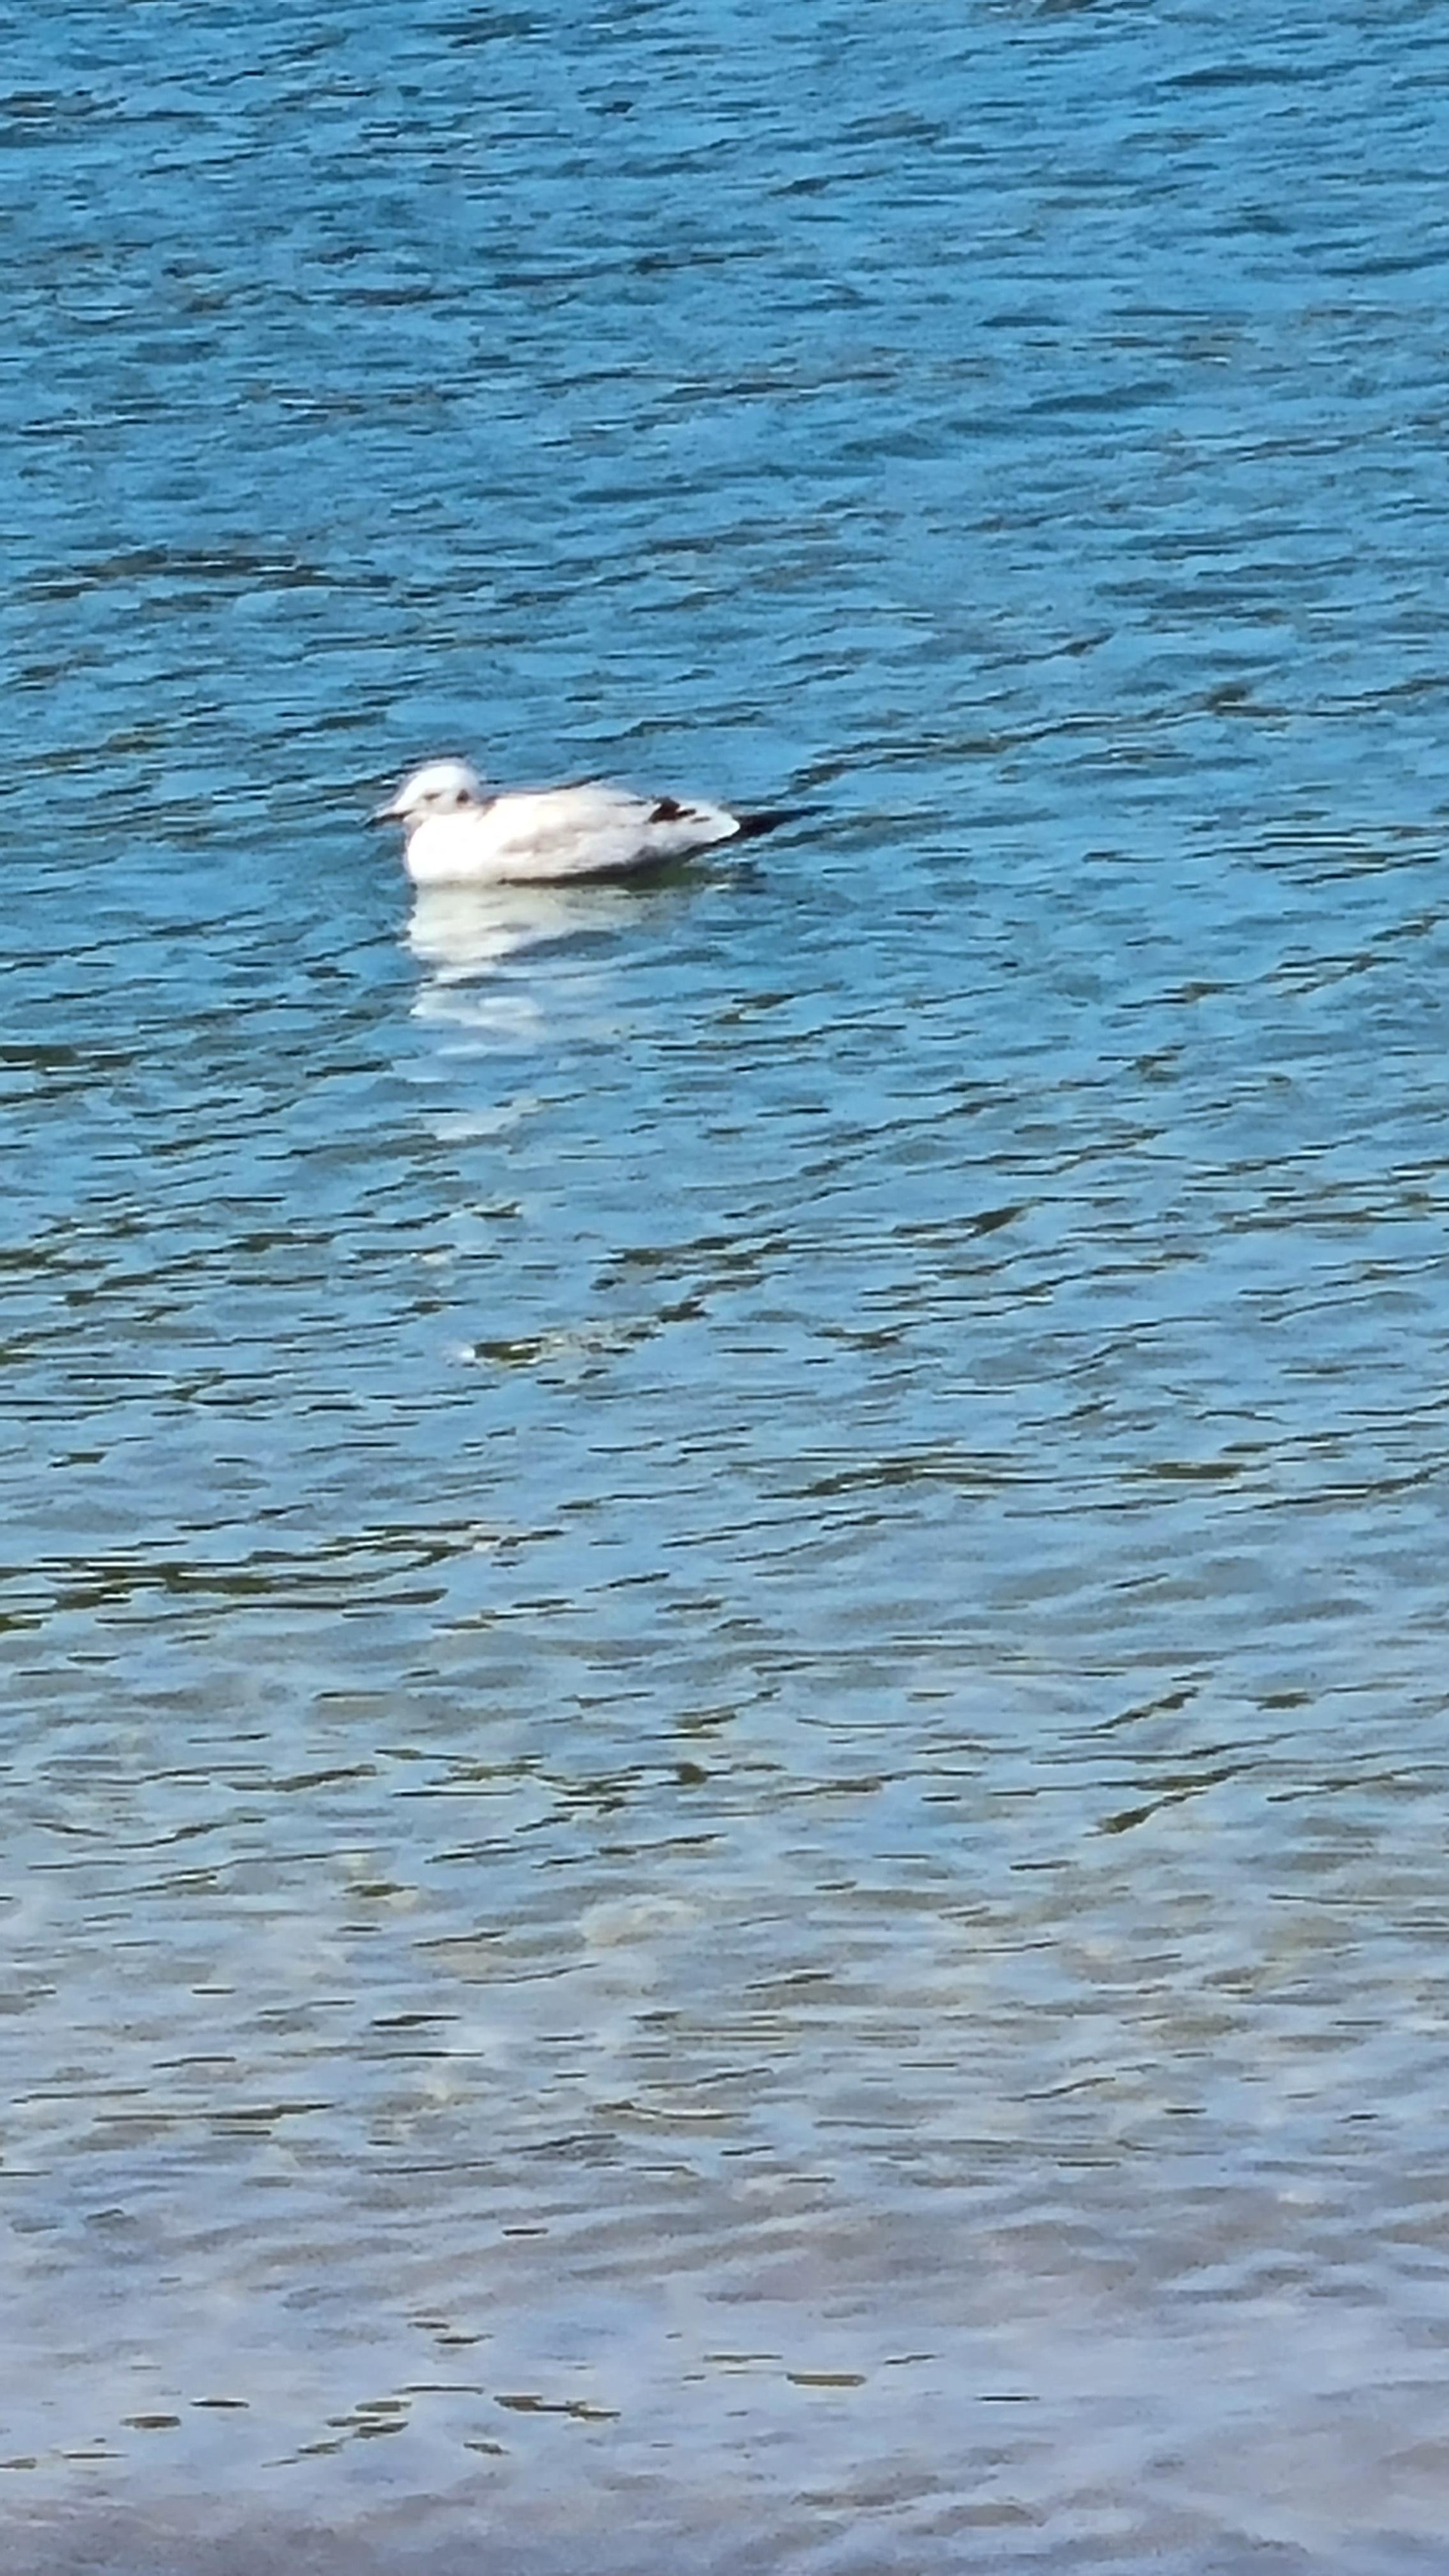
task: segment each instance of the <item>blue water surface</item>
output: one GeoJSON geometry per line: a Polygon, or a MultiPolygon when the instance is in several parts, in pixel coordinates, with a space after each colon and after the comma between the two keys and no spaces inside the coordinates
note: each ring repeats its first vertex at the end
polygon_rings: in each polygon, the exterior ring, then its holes
{"type": "Polygon", "coordinates": [[[1449,2506],[1449,1686],[1444,1641],[1448,1523],[1449,9],[1441,0],[1144,0],[510,5],[67,1],[9,29],[3,79],[4,775],[4,1451],[0,2549],[7,2575],[313,2576],[952,2576],[952,2570],[1353,2576],[1438,2567],[1449,2506]],[[418,900],[365,816],[405,767],[442,751],[525,781],[603,770],[646,787],[811,809],[788,832],[649,890],[418,900]]]}

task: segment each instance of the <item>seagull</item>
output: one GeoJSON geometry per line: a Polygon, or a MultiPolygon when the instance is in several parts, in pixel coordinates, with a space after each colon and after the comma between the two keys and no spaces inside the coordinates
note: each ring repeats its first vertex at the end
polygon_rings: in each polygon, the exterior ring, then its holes
{"type": "Polygon", "coordinates": [[[722,842],[758,836],[793,818],[783,810],[738,814],[718,805],[666,796],[651,798],[601,781],[496,794],[466,762],[442,759],[416,770],[372,820],[401,824],[405,833],[404,864],[419,886],[520,884],[625,877],[660,868],[722,842]]]}

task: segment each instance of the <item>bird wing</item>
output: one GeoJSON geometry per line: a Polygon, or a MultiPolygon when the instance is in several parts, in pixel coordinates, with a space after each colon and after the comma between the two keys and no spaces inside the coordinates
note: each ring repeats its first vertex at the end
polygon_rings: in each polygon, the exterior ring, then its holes
{"type": "Polygon", "coordinates": [[[505,794],[497,798],[486,815],[490,851],[501,866],[535,869],[542,874],[561,877],[605,874],[663,862],[733,834],[736,821],[721,809],[684,803],[668,797],[650,799],[599,781],[553,789],[505,794]]]}

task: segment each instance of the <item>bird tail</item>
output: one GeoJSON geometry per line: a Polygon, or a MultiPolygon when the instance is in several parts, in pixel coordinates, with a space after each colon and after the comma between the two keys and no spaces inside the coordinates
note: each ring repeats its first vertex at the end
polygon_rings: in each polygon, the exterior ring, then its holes
{"type": "Polygon", "coordinates": [[[737,837],[743,839],[760,837],[803,817],[817,809],[807,805],[793,807],[762,810],[740,814],[737,818],[737,837]]]}

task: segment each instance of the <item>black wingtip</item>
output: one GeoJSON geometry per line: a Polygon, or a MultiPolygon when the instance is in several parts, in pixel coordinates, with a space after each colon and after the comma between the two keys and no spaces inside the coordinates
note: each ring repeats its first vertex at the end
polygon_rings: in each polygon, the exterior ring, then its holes
{"type": "Polygon", "coordinates": [[[737,817],[737,837],[744,839],[760,837],[806,816],[817,809],[809,806],[798,806],[790,808],[768,809],[742,814],[737,817]]]}

